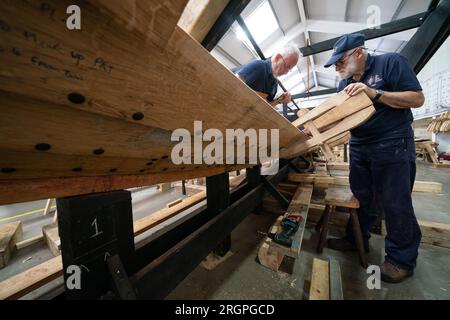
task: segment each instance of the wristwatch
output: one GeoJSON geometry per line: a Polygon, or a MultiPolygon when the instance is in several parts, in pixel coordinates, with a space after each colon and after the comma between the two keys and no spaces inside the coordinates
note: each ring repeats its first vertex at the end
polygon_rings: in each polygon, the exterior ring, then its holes
{"type": "Polygon", "coordinates": [[[373,97],[373,101],[378,101],[380,97],[384,94],[384,91],[380,89],[376,89],[376,94],[374,98],[373,97]]]}

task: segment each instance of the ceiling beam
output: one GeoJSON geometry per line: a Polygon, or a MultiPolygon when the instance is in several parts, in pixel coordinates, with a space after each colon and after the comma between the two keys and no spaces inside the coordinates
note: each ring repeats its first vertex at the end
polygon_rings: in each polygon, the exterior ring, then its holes
{"type": "MultiPolygon", "coordinates": [[[[390,20],[391,22],[397,19],[406,2],[406,0],[401,0],[390,20]]],[[[378,51],[381,46],[383,43],[385,39],[383,37],[379,42],[376,49],[373,51],[378,51]]]]}
{"type": "Polygon", "coordinates": [[[307,93],[293,94],[292,97],[294,99],[304,98],[309,97],[318,96],[328,94],[332,94],[336,93],[336,88],[332,88],[330,89],[326,89],[315,91],[314,91],[307,93]]]}
{"type": "MultiPolygon", "coordinates": [[[[269,52],[274,52],[278,49],[284,46],[289,42],[296,38],[306,31],[310,32],[314,32],[334,34],[341,34],[357,32],[366,28],[366,24],[358,23],[337,21],[319,20],[309,20],[305,20],[286,31],[285,36],[276,41],[271,43],[272,44],[263,50],[269,52]]],[[[384,38],[404,41],[408,41],[416,31],[415,29],[409,29],[402,32],[383,35],[384,38]]],[[[302,2],[302,0],[297,0],[297,3],[302,2]]]]}
{"type": "Polygon", "coordinates": [[[280,19],[276,11],[275,10],[273,5],[272,0],[268,0],[269,5],[272,11],[276,21],[279,28],[283,34],[284,36],[285,34],[285,32],[282,26],[281,27],[280,19]]]}
{"type": "Polygon", "coordinates": [[[413,37],[401,51],[401,54],[406,57],[416,73],[417,75],[450,34],[450,0],[441,0],[439,5],[435,7],[433,2],[428,15],[424,22],[417,32],[413,37]]]}
{"type": "Polygon", "coordinates": [[[306,26],[304,23],[300,23],[291,28],[286,32],[285,36],[274,42],[269,46],[265,49],[265,51],[270,52],[274,52],[280,48],[284,46],[289,42],[301,35],[306,30],[306,26]]]}
{"type": "Polygon", "coordinates": [[[203,47],[210,51],[217,45],[220,40],[226,33],[239,15],[243,11],[250,1],[251,0],[231,0],[207,34],[201,43],[203,47]]]}
{"type": "Polygon", "coordinates": [[[225,50],[219,45],[216,45],[216,46],[214,49],[226,59],[231,63],[235,65],[235,67],[240,67],[241,65],[241,63],[225,50]]]}
{"type": "MultiPolygon", "coordinates": [[[[373,30],[371,29],[366,29],[367,25],[363,23],[347,22],[338,21],[318,20],[308,20],[307,27],[308,32],[315,32],[335,34],[342,34],[351,33],[363,30],[373,30]]],[[[414,34],[415,30],[408,30],[405,32],[400,33],[388,34],[384,35],[385,38],[393,39],[397,40],[406,41],[414,34]]],[[[418,27],[419,25],[415,26],[418,27]]]]}
{"type": "MultiPolygon", "coordinates": [[[[303,0],[297,0],[297,5],[299,10],[300,18],[302,22],[307,21],[306,14],[306,13],[303,0]]],[[[318,80],[313,56],[311,55],[309,58],[309,62],[311,66],[313,74],[314,87],[318,87],[318,80]]],[[[310,40],[309,31],[305,28],[304,33],[304,34],[306,45],[310,45],[311,41],[310,40]]],[[[307,87],[306,84],[305,87],[307,87]]]]}
{"type": "Polygon", "coordinates": [[[344,17],[344,21],[347,22],[348,20],[348,12],[350,0],[345,0],[345,6],[344,17]]]}
{"type": "MultiPolygon", "coordinates": [[[[377,28],[368,28],[361,30],[354,30],[364,34],[367,40],[382,37],[386,37],[395,33],[408,30],[415,32],[409,29],[417,28],[422,25],[427,12],[423,12],[409,17],[386,23],[381,25],[377,28]]],[[[332,49],[334,44],[340,37],[336,37],[331,39],[314,44],[311,46],[307,46],[300,49],[304,56],[318,53],[330,50],[332,49]]],[[[338,28],[338,23],[331,22],[327,21],[323,21],[322,26],[326,25],[331,26],[338,28]]],[[[343,22],[340,24],[345,25],[354,24],[349,22],[343,22]]],[[[311,25],[308,21],[308,30],[311,25]]],[[[341,33],[347,33],[346,31],[341,33]]],[[[402,40],[404,41],[410,38],[402,40]]]]}
{"type": "Polygon", "coordinates": [[[335,77],[337,76],[336,70],[335,72],[334,68],[326,68],[322,66],[316,66],[316,72],[319,73],[324,74],[335,77]]]}

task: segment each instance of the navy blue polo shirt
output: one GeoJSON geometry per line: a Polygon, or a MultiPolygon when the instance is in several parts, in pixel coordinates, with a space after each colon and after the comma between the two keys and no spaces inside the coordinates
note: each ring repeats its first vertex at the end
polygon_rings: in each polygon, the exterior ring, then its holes
{"type": "MultiPolygon", "coordinates": [[[[368,55],[364,73],[359,81],[374,89],[380,89],[384,91],[396,92],[407,91],[418,91],[422,90],[418,80],[414,72],[408,63],[407,59],[398,53],[388,53],[382,55],[374,56],[368,55]]],[[[390,107],[379,102],[374,102],[374,106],[376,110],[375,114],[364,124],[352,130],[350,144],[361,144],[372,143],[395,138],[412,138],[414,135],[411,125],[413,121],[413,116],[410,109],[399,109],[390,107]]],[[[341,81],[338,86],[338,92],[344,89],[347,85],[356,82],[352,77],[341,81]]]]}
{"type": "Polygon", "coordinates": [[[272,66],[271,59],[266,60],[255,60],[243,66],[236,74],[243,78],[245,83],[251,88],[255,91],[258,91],[263,93],[268,94],[267,100],[272,102],[277,92],[277,81],[272,72],[272,66]]]}

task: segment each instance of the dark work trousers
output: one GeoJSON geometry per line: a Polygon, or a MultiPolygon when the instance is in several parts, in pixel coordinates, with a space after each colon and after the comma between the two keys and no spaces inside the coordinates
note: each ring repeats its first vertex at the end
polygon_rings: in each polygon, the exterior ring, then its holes
{"type": "MultiPolygon", "coordinates": [[[[413,138],[399,138],[370,144],[350,146],[350,174],[349,179],[352,192],[359,201],[358,215],[365,242],[370,238],[370,229],[377,219],[376,200],[384,212],[387,233],[385,243],[386,260],[403,269],[415,269],[421,237],[421,232],[413,209],[411,195],[416,172],[415,156],[415,144],[413,138]]],[[[352,241],[354,237],[350,221],[347,226],[347,235],[352,241]]]]}

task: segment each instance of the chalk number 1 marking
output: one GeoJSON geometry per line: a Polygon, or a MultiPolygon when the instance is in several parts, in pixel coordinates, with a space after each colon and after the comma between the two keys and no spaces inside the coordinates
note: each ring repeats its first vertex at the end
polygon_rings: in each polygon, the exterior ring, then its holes
{"type": "Polygon", "coordinates": [[[103,233],[103,231],[99,231],[98,228],[97,221],[97,217],[96,217],[91,224],[91,226],[93,226],[95,230],[95,233],[89,238],[94,238],[98,236],[103,233]]]}

